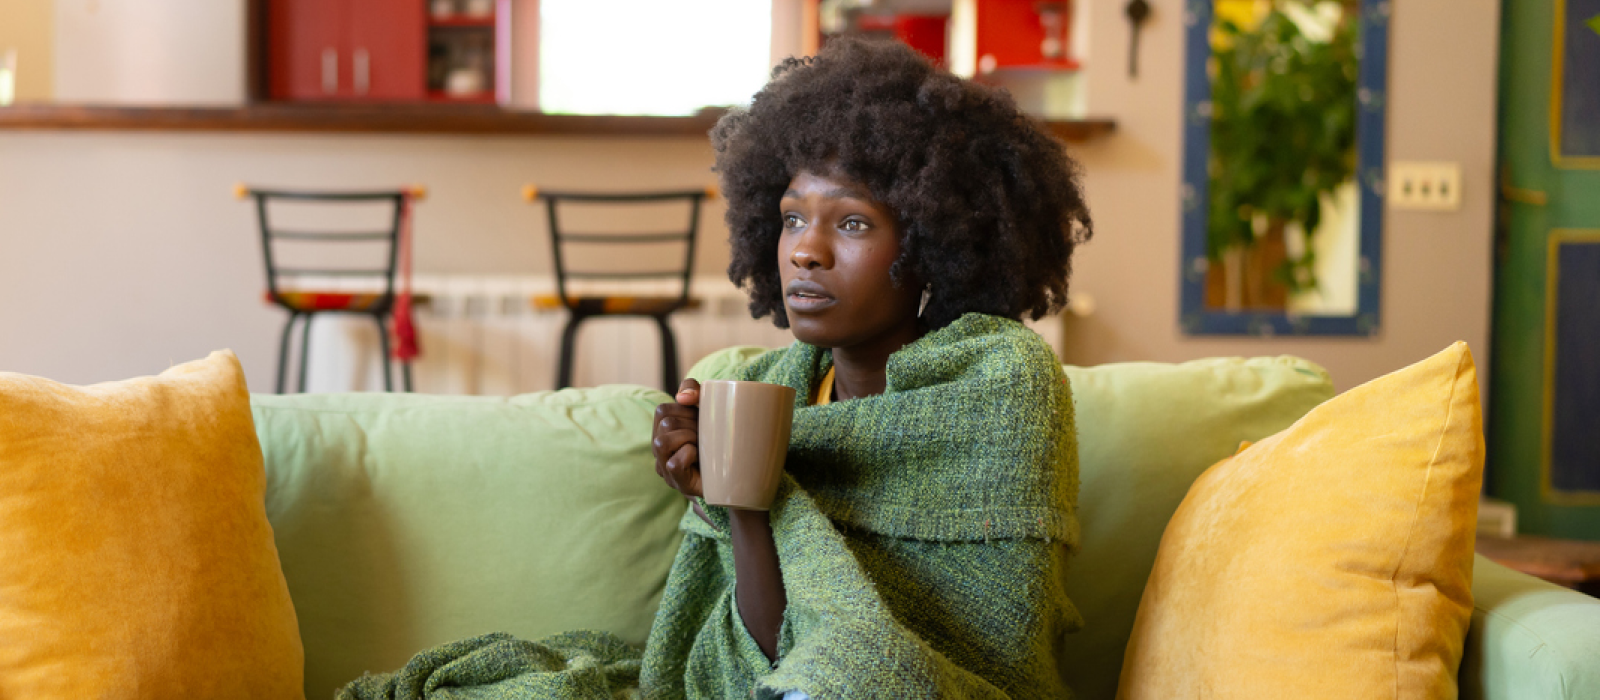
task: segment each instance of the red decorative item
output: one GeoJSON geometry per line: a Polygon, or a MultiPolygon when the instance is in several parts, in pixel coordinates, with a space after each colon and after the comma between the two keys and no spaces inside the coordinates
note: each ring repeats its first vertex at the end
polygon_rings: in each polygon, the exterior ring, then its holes
{"type": "Polygon", "coordinates": [[[408,191],[403,196],[399,237],[399,267],[400,285],[396,295],[393,313],[393,327],[394,339],[393,356],[403,362],[408,362],[419,356],[421,351],[414,324],[412,302],[412,206],[414,194],[408,191]]]}
{"type": "Polygon", "coordinates": [[[897,14],[893,15],[864,15],[859,18],[856,28],[861,31],[885,35],[902,42],[932,59],[941,66],[945,64],[948,16],[938,15],[897,14]]]}
{"type": "Polygon", "coordinates": [[[1042,1],[1036,0],[978,0],[975,4],[976,46],[977,69],[980,74],[1008,68],[1025,69],[1075,70],[1080,66],[1073,58],[1070,44],[1072,4],[1069,0],[1042,1]]]}

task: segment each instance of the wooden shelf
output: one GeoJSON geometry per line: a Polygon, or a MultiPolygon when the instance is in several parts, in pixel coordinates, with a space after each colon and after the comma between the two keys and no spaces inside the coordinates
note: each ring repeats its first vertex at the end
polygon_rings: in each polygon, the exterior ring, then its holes
{"type": "MultiPolygon", "coordinates": [[[[567,115],[507,110],[496,105],[452,103],[340,104],[267,103],[237,108],[167,108],[48,104],[25,104],[0,108],[0,130],[79,130],[384,133],[496,135],[673,136],[703,138],[724,112],[718,108],[683,117],[567,115]]],[[[1048,120],[1045,126],[1058,137],[1072,143],[1107,136],[1117,128],[1112,119],[1048,120]]]]}
{"type": "Polygon", "coordinates": [[[1057,137],[1068,142],[1082,142],[1108,136],[1116,130],[1116,120],[1109,118],[1086,118],[1084,119],[1058,120],[1045,120],[1043,125],[1057,137]]]}
{"type": "Polygon", "coordinates": [[[1003,75],[1008,73],[1023,74],[1058,74],[1078,72],[1081,68],[1079,62],[1069,59],[1058,62],[1017,65],[997,66],[985,75],[1003,75]]]}
{"type": "Polygon", "coordinates": [[[455,16],[444,18],[429,17],[427,22],[429,27],[436,28],[494,28],[496,18],[492,15],[483,17],[463,16],[455,16]]]}
{"type": "Polygon", "coordinates": [[[492,105],[496,103],[496,96],[493,90],[483,90],[467,94],[453,94],[443,90],[429,90],[427,94],[429,101],[437,103],[454,104],[481,104],[492,105]]]}
{"type": "Polygon", "coordinates": [[[239,108],[161,108],[49,105],[21,105],[0,109],[0,129],[203,131],[262,132],[398,133],[488,135],[705,136],[722,112],[685,117],[650,117],[561,115],[505,110],[496,105],[449,103],[358,104],[316,104],[270,103],[239,108]]]}

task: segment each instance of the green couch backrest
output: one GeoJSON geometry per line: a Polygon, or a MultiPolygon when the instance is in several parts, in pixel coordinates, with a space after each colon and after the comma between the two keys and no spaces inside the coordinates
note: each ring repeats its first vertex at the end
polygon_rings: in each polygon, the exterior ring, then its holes
{"type": "MultiPolygon", "coordinates": [[[[651,411],[667,395],[639,387],[604,387],[524,395],[508,399],[368,394],[253,397],[257,427],[268,463],[268,509],[306,647],[307,697],[329,697],[335,688],[367,671],[395,670],[418,650],[456,639],[499,630],[531,638],[576,628],[605,629],[642,644],[680,536],[675,528],[685,502],[656,477],[648,444],[651,411]]],[[[1082,543],[1066,586],[1088,623],[1073,637],[1061,663],[1080,698],[1112,698],[1129,629],[1164,526],[1195,477],[1247,440],[1256,440],[1282,429],[1334,393],[1325,371],[1307,361],[1284,357],[1204,360],[1176,365],[1141,363],[1067,369],[1074,390],[1080,441],[1082,543]]],[[[703,379],[724,377],[760,348],[729,348],[700,361],[687,375],[703,379]]]]}
{"type": "Polygon", "coordinates": [[[642,646],[681,536],[675,527],[687,503],[655,475],[648,445],[652,410],[668,397],[649,388],[616,386],[525,395],[508,399],[390,394],[336,394],[252,397],[268,478],[267,509],[305,644],[307,698],[326,698],[360,674],[398,669],[417,651],[449,641],[500,630],[531,639],[574,629],[604,629],[642,646]]]}
{"type": "Polygon", "coordinates": [[[1071,563],[1066,589],[1086,620],[1084,629],[1069,638],[1062,658],[1065,676],[1080,698],[1113,698],[1137,608],[1164,529],[1194,480],[1211,465],[1235,453],[1242,441],[1255,441],[1283,430],[1335,393],[1326,371],[1310,362],[1293,357],[1208,359],[1178,364],[1130,363],[1067,369],[1074,396],[1079,434],[1081,549],[1071,563]]]}

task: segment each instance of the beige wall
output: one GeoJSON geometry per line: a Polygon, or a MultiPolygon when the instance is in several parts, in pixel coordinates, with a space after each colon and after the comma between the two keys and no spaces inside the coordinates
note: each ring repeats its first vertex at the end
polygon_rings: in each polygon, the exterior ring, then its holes
{"type": "MultiPolygon", "coordinates": [[[[0,132],[0,368],[82,383],[153,372],[219,347],[233,347],[243,359],[253,388],[269,387],[281,316],[260,304],[259,250],[249,208],[228,195],[233,182],[314,187],[354,187],[426,182],[433,195],[418,211],[418,270],[433,273],[544,273],[548,268],[540,216],[515,196],[523,181],[571,187],[650,187],[707,182],[712,155],[704,140],[0,132]]],[[[1075,289],[1095,297],[1096,314],[1067,322],[1065,361],[1084,364],[1129,360],[1174,361],[1212,355],[1298,354],[1323,363],[1345,388],[1415,361],[1458,339],[1468,341],[1487,371],[1495,79],[1498,13],[1494,0],[1413,0],[1393,4],[1389,157],[1457,161],[1464,167],[1463,209],[1456,213],[1387,212],[1382,333],[1374,339],[1187,339],[1177,331],[1177,286],[1182,22],[1176,1],[1162,0],[1142,39],[1141,79],[1126,79],[1127,26],[1116,7],[1097,3],[1091,14],[1095,56],[1088,70],[1092,111],[1119,119],[1115,136],[1072,148],[1083,163],[1098,233],[1076,263],[1075,289]]],[[[701,272],[725,268],[728,255],[719,207],[711,208],[702,240],[701,272]]]]}
{"type": "Polygon", "coordinates": [[[1184,24],[1179,2],[1158,2],[1141,39],[1140,78],[1130,82],[1125,71],[1129,28],[1114,3],[1095,3],[1091,15],[1095,57],[1089,70],[1091,112],[1111,114],[1119,121],[1116,137],[1072,149],[1084,165],[1097,234],[1076,262],[1074,289],[1091,294],[1099,307],[1094,316],[1067,322],[1065,361],[1082,364],[1132,360],[1176,361],[1206,356],[1295,353],[1327,366],[1342,390],[1428,356],[1458,339],[1471,344],[1482,380],[1488,368],[1497,49],[1499,42],[1499,3],[1494,0],[1408,0],[1392,3],[1387,159],[1456,161],[1463,167],[1462,209],[1444,213],[1389,211],[1384,216],[1382,329],[1378,337],[1341,339],[1205,339],[1184,337],[1178,329],[1179,205],[1184,24]]]}
{"type": "MultiPolygon", "coordinates": [[[[364,136],[269,136],[12,132],[0,131],[0,368],[81,384],[150,373],[228,346],[240,355],[253,389],[270,389],[283,315],[260,303],[264,280],[253,208],[231,196],[234,183],[304,188],[369,188],[421,182],[429,187],[429,198],[416,208],[418,273],[550,274],[543,210],[522,202],[519,186],[526,182],[573,188],[657,188],[669,185],[701,186],[712,181],[710,147],[698,139],[578,139],[364,136]]],[[[727,256],[721,204],[705,208],[700,270],[725,268],[727,256]]]]}
{"type": "Polygon", "coordinates": [[[53,51],[53,0],[0,0],[0,53],[12,48],[18,51],[18,77],[16,85],[17,102],[50,100],[53,95],[54,58],[53,51]]]}

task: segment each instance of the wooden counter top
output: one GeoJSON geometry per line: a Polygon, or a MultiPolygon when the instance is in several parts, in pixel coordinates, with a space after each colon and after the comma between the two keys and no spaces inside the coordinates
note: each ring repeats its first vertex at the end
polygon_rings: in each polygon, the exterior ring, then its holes
{"type": "MultiPolygon", "coordinates": [[[[326,105],[280,104],[269,103],[235,108],[139,107],[53,104],[23,104],[0,108],[0,130],[82,130],[445,134],[468,135],[659,136],[704,138],[724,110],[707,110],[693,116],[677,117],[566,115],[506,110],[490,105],[422,104],[326,105]]],[[[1111,119],[1046,120],[1047,127],[1059,138],[1073,143],[1109,134],[1116,129],[1111,119]]]]}

